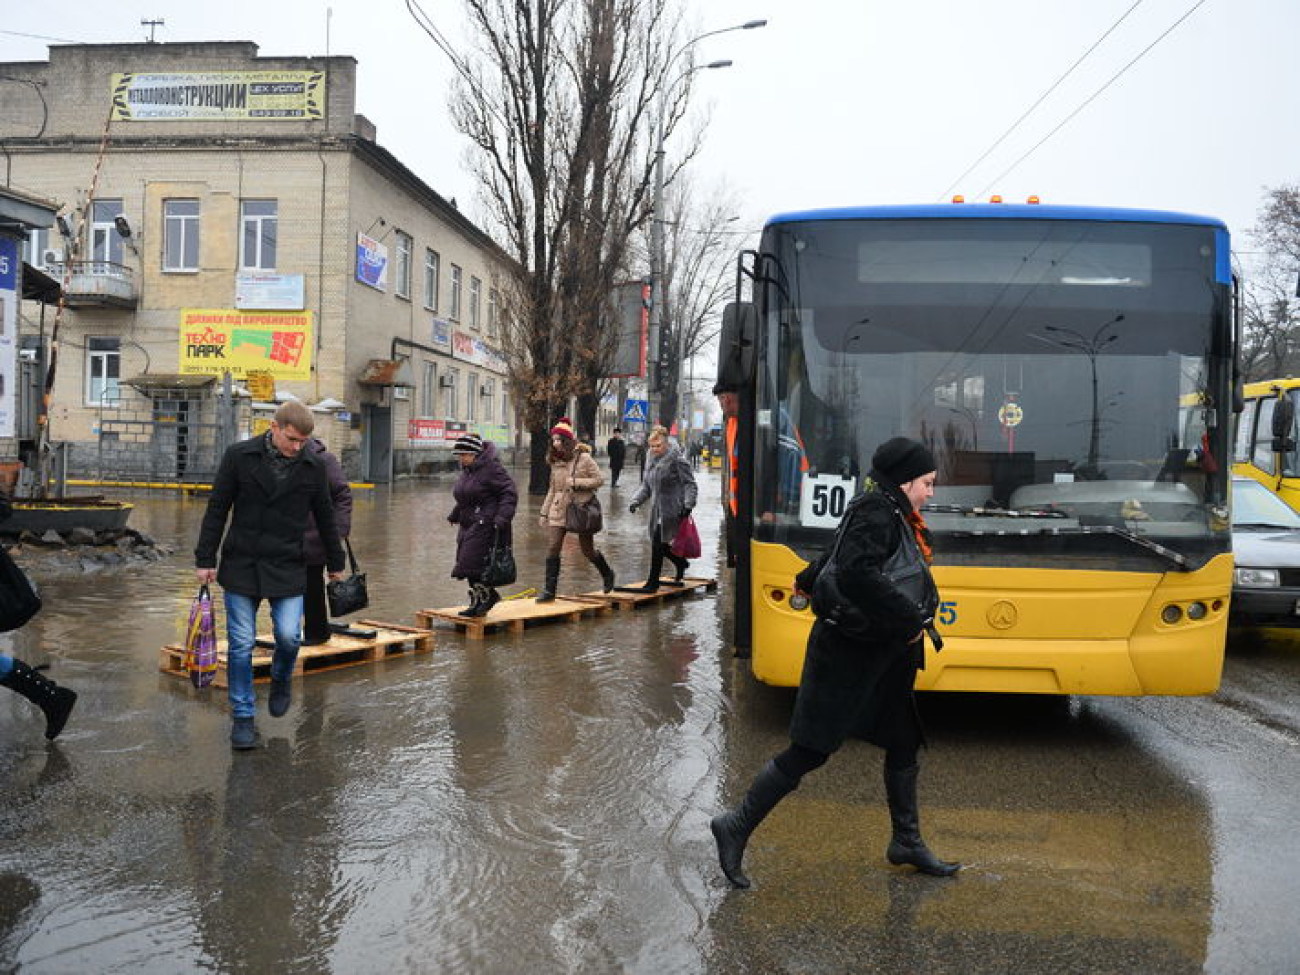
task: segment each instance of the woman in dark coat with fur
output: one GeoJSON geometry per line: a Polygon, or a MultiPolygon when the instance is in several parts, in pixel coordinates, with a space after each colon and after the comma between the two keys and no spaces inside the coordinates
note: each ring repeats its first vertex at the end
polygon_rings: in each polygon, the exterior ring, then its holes
{"type": "MultiPolygon", "coordinates": [[[[909,864],[928,875],[951,876],[961,865],[938,860],[921,839],[917,806],[917,754],[923,738],[912,692],[916,675],[924,663],[924,639],[939,598],[929,573],[930,541],[919,509],[933,494],[936,464],[928,448],[915,441],[898,436],[881,445],[874,455],[867,490],[848,507],[836,561],[843,596],[869,620],[868,636],[849,635],[836,623],[820,617],[812,629],[790,729],[791,747],[767,763],[738,807],[711,820],[722,869],[734,886],[747,889],[751,883],[742,871],[742,858],[749,836],[767,814],[798,785],[803,775],[823,765],[848,737],[861,737],[885,749],[884,778],[893,832],[886,856],[894,865],[909,864]],[[901,557],[923,571],[926,594],[922,608],[901,592],[882,571],[886,563],[901,557]]],[[[830,550],[796,577],[796,590],[811,594],[818,574],[830,556],[830,550]]]]}
{"type": "Polygon", "coordinates": [[[514,482],[500,461],[494,444],[484,441],[477,434],[465,434],[455,442],[452,451],[461,464],[461,472],[452,490],[456,505],[448,516],[448,522],[458,525],[456,561],[451,574],[453,578],[464,579],[469,583],[470,604],[458,615],[469,617],[484,617],[501,598],[495,588],[483,584],[482,579],[494,541],[507,546],[512,543],[511,524],[517,507],[517,491],[514,482]]]}

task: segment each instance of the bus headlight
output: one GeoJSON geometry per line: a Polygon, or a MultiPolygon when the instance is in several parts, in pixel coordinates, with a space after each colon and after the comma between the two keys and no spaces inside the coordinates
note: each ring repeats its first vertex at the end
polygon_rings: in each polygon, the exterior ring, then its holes
{"type": "Polygon", "coordinates": [[[1244,567],[1239,567],[1234,568],[1234,584],[1241,587],[1250,588],[1277,588],[1280,584],[1280,572],[1275,569],[1244,567]]]}
{"type": "Polygon", "coordinates": [[[801,593],[795,593],[791,595],[788,603],[791,608],[797,611],[801,611],[805,609],[809,606],[810,602],[808,597],[801,593]]]}
{"type": "Polygon", "coordinates": [[[1182,617],[1182,608],[1175,604],[1169,604],[1164,607],[1161,612],[1161,620],[1167,624],[1174,624],[1179,622],[1182,617]]]}
{"type": "Polygon", "coordinates": [[[1188,606],[1186,611],[1189,620],[1203,620],[1208,614],[1208,608],[1205,603],[1198,601],[1192,603],[1188,606]]]}

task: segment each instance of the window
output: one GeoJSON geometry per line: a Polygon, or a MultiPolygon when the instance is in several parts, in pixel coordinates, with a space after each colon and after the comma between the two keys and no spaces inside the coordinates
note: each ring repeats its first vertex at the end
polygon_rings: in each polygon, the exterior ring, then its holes
{"type": "Polygon", "coordinates": [[[423,376],[421,385],[420,408],[420,416],[429,417],[434,416],[437,385],[437,368],[435,362],[425,361],[423,365],[423,376]]]}
{"type": "Polygon", "coordinates": [[[276,200],[244,200],[241,204],[241,223],[242,227],[240,267],[244,270],[275,270],[277,261],[278,205],[276,200]]]}
{"type": "Polygon", "coordinates": [[[411,236],[401,231],[396,231],[396,245],[395,294],[400,297],[409,299],[411,291],[412,267],[413,241],[411,236]]]}
{"type": "Polygon", "coordinates": [[[47,252],[53,250],[61,252],[61,246],[57,244],[52,244],[50,228],[37,228],[30,231],[27,239],[24,243],[23,259],[35,267],[44,267],[47,263],[45,259],[47,252]]]}
{"type": "Polygon", "coordinates": [[[117,230],[115,219],[123,214],[122,199],[104,199],[93,201],[91,213],[91,260],[123,264],[123,239],[117,230]]]}
{"type": "Polygon", "coordinates": [[[474,423],[477,419],[477,405],[479,397],[478,373],[470,372],[467,376],[467,392],[465,418],[468,423],[474,423]]]}
{"type": "Polygon", "coordinates": [[[471,276],[469,292],[470,312],[470,327],[477,331],[480,327],[480,311],[482,283],[479,278],[471,276]]]}
{"type": "Polygon", "coordinates": [[[425,263],[424,304],[425,308],[436,313],[438,309],[438,295],[440,283],[440,257],[438,253],[430,249],[426,249],[425,263]]]}
{"type": "Polygon", "coordinates": [[[483,413],[482,421],[489,424],[494,422],[495,388],[495,378],[491,377],[485,377],[483,381],[482,393],[483,413]]]}
{"type": "Polygon", "coordinates": [[[460,321],[461,305],[462,277],[462,269],[454,263],[451,267],[451,297],[450,318],[454,321],[460,321]]]}
{"type": "Polygon", "coordinates": [[[120,401],[120,340],[116,338],[89,337],[87,341],[86,388],[86,403],[91,406],[117,406],[120,401]]]}
{"type": "Polygon", "coordinates": [[[449,368],[441,386],[444,394],[443,411],[445,420],[455,420],[457,411],[457,387],[459,380],[459,369],[449,368]]]}
{"type": "Polygon", "coordinates": [[[495,337],[497,333],[498,318],[499,310],[499,292],[495,289],[489,289],[487,307],[487,335],[490,337],[495,337]]]}
{"type": "Polygon", "coordinates": [[[199,201],[195,199],[173,199],[164,201],[164,240],[163,271],[199,271],[199,201]]]}

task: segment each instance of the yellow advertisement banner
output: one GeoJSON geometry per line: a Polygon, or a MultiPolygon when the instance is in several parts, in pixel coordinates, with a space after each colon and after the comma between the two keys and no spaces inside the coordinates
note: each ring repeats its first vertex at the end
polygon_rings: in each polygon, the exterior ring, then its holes
{"type": "Polygon", "coordinates": [[[228,371],[238,380],[259,372],[269,373],[276,378],[286,380],[311,378],[312,311],[257,312],[228,309],[183,309],[181,313],[179,358],[180,372],[187,375],[221,375],[228,371]]]}
{"type": "Polygon", "coordinates": [[[325,71],[280,71],[135,73],[116,73],[112,75],[112,119],[132,121],[237,120],[274,121],[311,121],[324,119],[325,71]]]}

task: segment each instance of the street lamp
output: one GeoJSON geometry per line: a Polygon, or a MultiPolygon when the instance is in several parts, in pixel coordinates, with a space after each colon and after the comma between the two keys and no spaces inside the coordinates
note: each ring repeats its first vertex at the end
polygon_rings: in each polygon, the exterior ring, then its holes
{"type": "Polygon", "coordinates": [[[1119,314],[1097,328],[1090,338],[1073,329],[1049,325],[1043,325],[1045,330],[1065,337],[1048,340],[1039,336],[1034,337],[1070,350],[1083,353],[1089,359],[1091,375],[1091,394],[1092,408],[1090,424],[1090,436],[1087,461],[1087,469],[1091,476],[1096,476],[1099,458],[1100,416],[1097,365],[1097,359],[1104,347],[1119,339],[1119,333],[1112,333],[1102,338],[1103,332],[1123,321],[1126,316],[1119,314]]]}
{"type": "MultiPolygon", "coordinates": [[[[653,406],[658,401],[656,395],[662,388],[661,372],[666,365],[664,312],[667,304],[667,293],[665,278],[664,215],[664,166],[665,120],[668,94],[684,79],[696,71],[724,68],[733,65],[731,60],[720,60],[688,68],[662,87],[659,94],[659,115],[657,122],[655,164],[654,207],[651,229],[652,233],[651,260],[651,300],[648,344],[653,353],[650,381],[651,419],[657,411],[653,406]]],[[[696,43],[711,36],[734,31],[761,28],[768,22],[764,19],[758,19],[700,34],[681,45],[668,59],[664,67],[664,77],[668,76],[679,58],[696,43]]]]}

